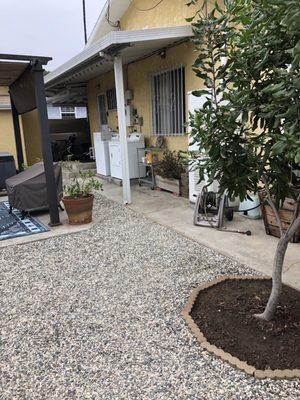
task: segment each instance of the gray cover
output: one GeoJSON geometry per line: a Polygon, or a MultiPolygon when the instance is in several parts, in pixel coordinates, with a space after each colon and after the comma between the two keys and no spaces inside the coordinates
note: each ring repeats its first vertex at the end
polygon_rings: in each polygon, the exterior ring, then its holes
{"type": "MultiPolygon", "coordinates": [[[[48,208],[47,192],[46,187],[46,181],[43,162],[35,164],[19,174],[6,180],[6,185],[9,203],[12,207],[22,211],[30,211],[48,208]]],[[[57,189],[57,194],[58,202],[61,200],[63,191],[62,186],[62,174],[61,167],[58,163],[54,163],[53,165],[57,189]]]]}

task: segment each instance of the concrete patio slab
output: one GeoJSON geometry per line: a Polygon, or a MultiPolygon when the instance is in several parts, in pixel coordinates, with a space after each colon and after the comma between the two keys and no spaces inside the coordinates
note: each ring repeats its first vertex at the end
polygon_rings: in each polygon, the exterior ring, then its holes
{"type": "MultiPolygon", "coordinates": [[[[93,222],[89,224],[76,226],[77,225],[69,225],[67,215],[65,211],[61,211],[60,214],[61,225],[54,227],[49,227],[49,216],[48,212],[44,212],[32,215],[40,220],[43,224],[49,228],[49,231],[37,234],[8,239],[0,241],[0,249],[3,248],[14,245],[35,242],[41,240],[45,240],[50,238],[59,236],[64,235],[77,233],[83,231],[89,230],[93,226],[93,222]]],[[[7,201],[7,197],[3,196],[0,199],[0,201],[7,201]]]]}
{"type": "MultiPolygon", "coordinates": [[[[148,218],[162,225],[173,228],[174,230],[199,243],[209,247],[264,274],[271,275],[272,271],[273,259],[278,240],[277,238],[266,235],[262,220],[251,220],[242,216],[241,214],[235,213],[233,222],[226,222],[226,229],[251,230],[253,236],[248,236],[235,233],[220,231],[211,228],[197,227],[193,225],[193,209],[190,205],[188,199],[176,197],[169,193],[161,191],[154,191],[145,186],[141,187],[137,185],[132,185],[132,203],[128,207],[143,214],[148,218]]],[[[300,289],[300,244],[290,243],[286,256],[283,275],[284,282],[300,289]]],[[[103,194],[110,199],[122,203],[122,188],[114,184],[104,181],[103,194]]]]}

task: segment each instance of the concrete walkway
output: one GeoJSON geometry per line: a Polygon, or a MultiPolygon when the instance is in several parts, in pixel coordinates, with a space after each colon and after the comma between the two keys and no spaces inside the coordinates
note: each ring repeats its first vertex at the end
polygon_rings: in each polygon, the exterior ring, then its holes
{"type": "MultiPolygon", "coordinates": [[[[143,214],[152,220],[160,224],[170,227],[189,238],[209,247],[260,272],[271,275],[273,259],[278,239],[271,236],[266,235],[262,220],[250,220],[237,213],[235,213],[233,222],[226,222],[227,229],[251,230],[253,236],[248,236],[235,233],[223,232],[208,228],[197,227],[193,225],[193,209],[189,204],[188,199],[174,197],[173,195],[166,192],[153,191],[147,187],[140,187],[137,185],[132,185],[132,204],[128,206],[132,209],[143,214]]],[[[294,244],[292,242],[289,246],[286,257],[283,276],[284,282],[300,289],[300,243],[294,244]]],[[[116,185],[105,181],[102,193],[108,198],[118,202],[122,204],[122,187],[116,185]]]]}

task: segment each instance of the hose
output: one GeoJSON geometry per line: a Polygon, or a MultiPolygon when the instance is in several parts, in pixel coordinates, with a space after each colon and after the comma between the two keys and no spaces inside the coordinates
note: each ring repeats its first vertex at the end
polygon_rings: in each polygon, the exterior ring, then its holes
{"type": "MultiPolygon", "coordinates": [[[[212,208],[212,206],[216,206],[217,202],[217,195],[215,192],[211,191],[207,192],[207,187],[204,187],[202,192],[201,199],[201,207],[204,211],[206,221],[209,223],[211,227],[219,231],[226,232],[243,234],[244,235],[251,236],[252,232],[249,230],[245,231],[232,229],[223,228],[214,226],[209,218],[207,214],[207,204],[209,204],[212,208]]],[[[255,209],[261,205],[259,204],[258,206],[254,207],[251,209],[240,211],[241,212],[252,211],[250,210],[255,209]]]]}

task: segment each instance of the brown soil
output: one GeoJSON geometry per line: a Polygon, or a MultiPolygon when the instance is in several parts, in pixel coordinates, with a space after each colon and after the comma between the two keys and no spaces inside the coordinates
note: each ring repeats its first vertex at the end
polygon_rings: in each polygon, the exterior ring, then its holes
{"type": "Polygon", "coordinates": [[[257,320],[253,315],[263,311],[269,297],[271,286],[271,280],[227,280],[219,283],[200,292],[191,311],[191,316],[208,341],[241,360],[259,369],[300,369],[300,292],[284,285],[283,292],[274,320],[267,322],[257,320]]]}

